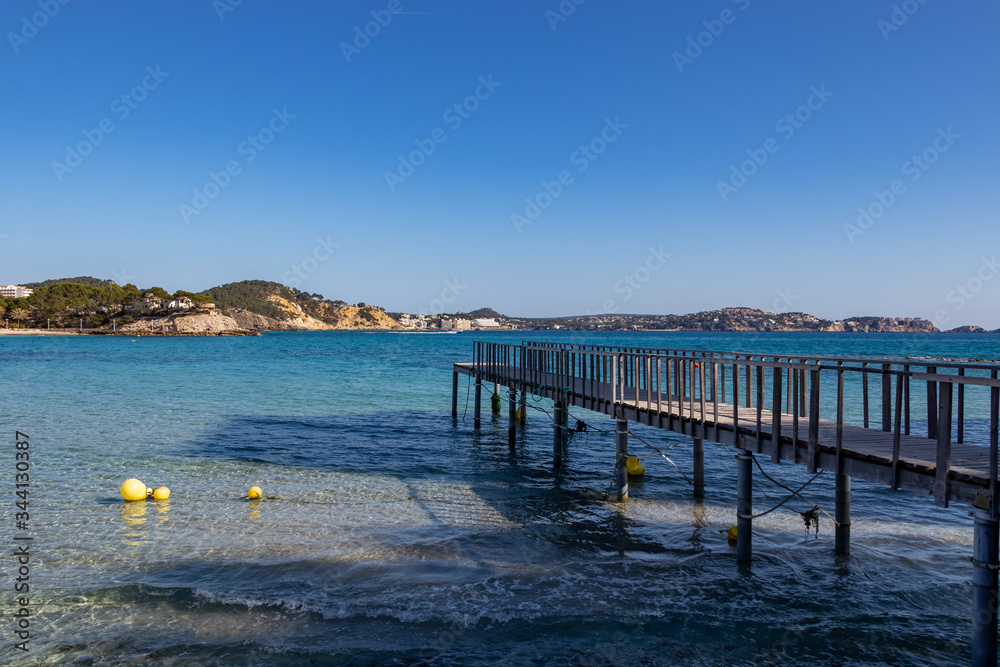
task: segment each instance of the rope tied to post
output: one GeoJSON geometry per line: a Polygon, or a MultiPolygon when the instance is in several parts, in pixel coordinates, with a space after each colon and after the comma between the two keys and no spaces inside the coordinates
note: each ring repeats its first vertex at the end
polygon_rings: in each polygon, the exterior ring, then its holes
{"type": "Polygon", "coordinates": [[[824,471],[820,470],[801,486],[795,490],[779,482],[767,474],[760,465],[755,456],[751,452],[751,458],[762,475],[776,485],[790,492],[789,496],[768,510],[752,515],[738,515],[739,518],[751,520],[762,517],[773,512],[783,506],[797,496],[812,506],[809,510],[802,512],[796,512],[802,517],[807,531],[815,524],[816,536],[818,536],[819,524],[819,513],[821,512],[825,515],[837,526],[841,525],[832,515],[819,505],[800,493],[820,476],[824,471]]]}
{"type": "Polygon", "coordinates": [[[1000,564],[992,564],[981,561],[973,557],[969,557],[969,561],[976,567],[992,571],[1000,571],[1000,564]]]}

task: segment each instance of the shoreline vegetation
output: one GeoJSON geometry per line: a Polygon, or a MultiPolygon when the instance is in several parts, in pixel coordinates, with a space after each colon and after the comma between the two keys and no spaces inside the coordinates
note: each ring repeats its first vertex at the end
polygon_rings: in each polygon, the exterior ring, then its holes
{"type": "MultiPolygon", "coordinates": [[[[0,335],[238,336],[259,334],[263,331],[302,331],[347,330],[432,332],[445,330],[534,331],[767,332],[943,333],[926,319],[862,316],[829,321],[803,312],[774,313],[753,308],[735,307],[682,315],[597,314],[549,318],[509,317],[487,307],[475,311],[427,316],[385,312],[383,308],[361,302],[353,305],[267,281],[250,280],[213,287],[198,293],[179,291],[172,294],[159,287],[144,289],[89,277],[79,277],[24,284],[32,292],[26,297],[0,299],[4,313],[0,335]]],[[[975,326],[961,326],[944,333],[1000,333],[975,326]]]]}

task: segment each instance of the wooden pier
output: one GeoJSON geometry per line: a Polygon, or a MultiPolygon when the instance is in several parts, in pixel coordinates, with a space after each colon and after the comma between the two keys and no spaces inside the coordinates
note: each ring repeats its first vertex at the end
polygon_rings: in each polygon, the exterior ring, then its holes
{"type": "Polygon", "coordinates": [[[617,499],[628,499],[628,421],[637,422],[692,437],[695,496],[704,492],[704,439],[737,447],[737,561],[750,562],[752,550],[752,454],[770,455],[772,461],[801,464],[811,472],[832,471],[836,476],[835,551],[848,554],[850,538],[850,484],[855,477],[898,489],[933,495],[935,504],[946,507],[952,502],[970,505],[974,516],[972,665],[997,665],[997,572],[1000,567],[1000,509],[997,505],[1000,363],[975,363],[941,360],[756,354],[736,352],[598,346],[533,342],[510,344],[475,341],[472,361],[453,364],[452,415],[457,419],[458,375],[469,375],[475,382],[474,425],[480,427],[482,382],[508,387],[510,446],[516,434],[516,405],[530,394],[553,400],[553,465],[562,466],[562,450],[569,428],[567,407],[575,406],[615,417],[617,499]]]}

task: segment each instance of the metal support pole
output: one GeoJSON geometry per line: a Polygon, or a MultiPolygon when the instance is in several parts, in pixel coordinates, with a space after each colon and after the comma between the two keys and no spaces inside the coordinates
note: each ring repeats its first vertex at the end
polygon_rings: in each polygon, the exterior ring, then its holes
{"type": "Polygon", "coordinates": [[[526,423],[527,391],[523,385],[522,388],[520,398],[520,402],[519,404],[521,413],[520,422],[520,426],[524,427],[526,423]]]}
{"type": "Polygon", "coordinates": [[[562,466],[563,419],[562,415],[563,411],[563,405],[558,400],[554,403],[553,424],[553,466],[558,467],[562,466]]]}
{"type": "Polygon", "coordinates": [[[628,470],[626,464],[626,458],[628,454],[628,420],[619,418],[616,427],[616,471],[617,493],[617,500],[623,501],[628,499],[629,486],[628,481],[628,470]]]}
{"type": "Polygon", "coordinates": [[[738,454],[737,505],[737,561],[741,563],[750,563],[752,555],[752,457],[750,451],[745,448],[745,443],[741,437],[738,454]]]}
{"type": "Polygon", "coordinates": [[[516,414],[517,407],[516,398],[516,391],[512,385],[508,390],[509,416],[508,438],[509,446],[513,449],[515,445],[516,437],[516,423],[517,419],[516,414]]]}
{"type": "Polygon", "coordinates": [[[562,409],[561,416],[562,414],[563,438],[565,442],[569,437],[569,419],[570,415],[568,407],[569,407],[569,403],[565,401],[562,405],[562,409]]]}
{"type": "Polygon", "coordinates": [[[693,477],[694,487],[693,494],[695,498],[703,498],[705,485],[704,476],[705,471],[704,468],[705,461],[704,456],[704,439],[700,437],[693,438],[693,477]]]}
{"type": "Polygon", "coordinates": [[[998,548],[999,523],[996,518],[992,518],[990,510],[974,508],[973,580],[972,655],[971,664],[975,667],[995,667],[997,663],[997,626],[998,578],[997,568],[1000,563],[1000,554],[998,548]]]}
{"type": "Polygon", "coordinates": [[[481,406],[482,384],[481,376],[477,375],[475,382],[474,420],[474,428],[479,429],[481,425],[481,406]]]}
{"type": "Polygon", "coordinates": [[[457,420],[458,414],[458,388],[459,376],[458,372],[453,371],[452,386],[452,418],[457,420]]]}
{"type": "Polygon", "coordinates": [[[835,530],[835,552],[839,554],[849,554],[850,548],[850,527],[851,523],[850,512],[851,484],[851,477],[844,474],[837,474],[835,481],[835,519],[837,523],[835,530]]]}

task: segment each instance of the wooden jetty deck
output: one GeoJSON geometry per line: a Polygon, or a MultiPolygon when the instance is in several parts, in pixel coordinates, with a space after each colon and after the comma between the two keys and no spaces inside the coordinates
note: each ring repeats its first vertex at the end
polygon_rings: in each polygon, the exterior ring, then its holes
{"type": "Polygon", "coordinates": [[[848,554],[850,538],[850,480],[855,477],[894,488],[932,495],[936,504],[962,503],[973,506],[975,541],[973,552],[973,665],[997,665],[997,572],[1000,567],[1000,509],[998,505],[998,423],[1000,419],[1000,363],[975,363],[946,360],[809,356],[524,342],[516,345],[475,341],[472,361],[453,364],[452,413],[457,418],[458,376],[467,375],[475,380],[474,424],[479,428],[482,383],[489,382],[508,387],[510,443],[515,443],[517,399],[523,408],[529,394],[553,401],[553,463],[558,467],[569,427],[567,407],[574,406],[615,417],[617,499],[628,499],[628,422],[635,422],[692,436],[695,496],[704,493],[704,439],[734,445],[738,450],[737,561],[750,562],[752,538],[752,454],[769,455],[773,461],[805,465],[810,472],[829,470],[836,475],[835,551],[848,554]]]}

